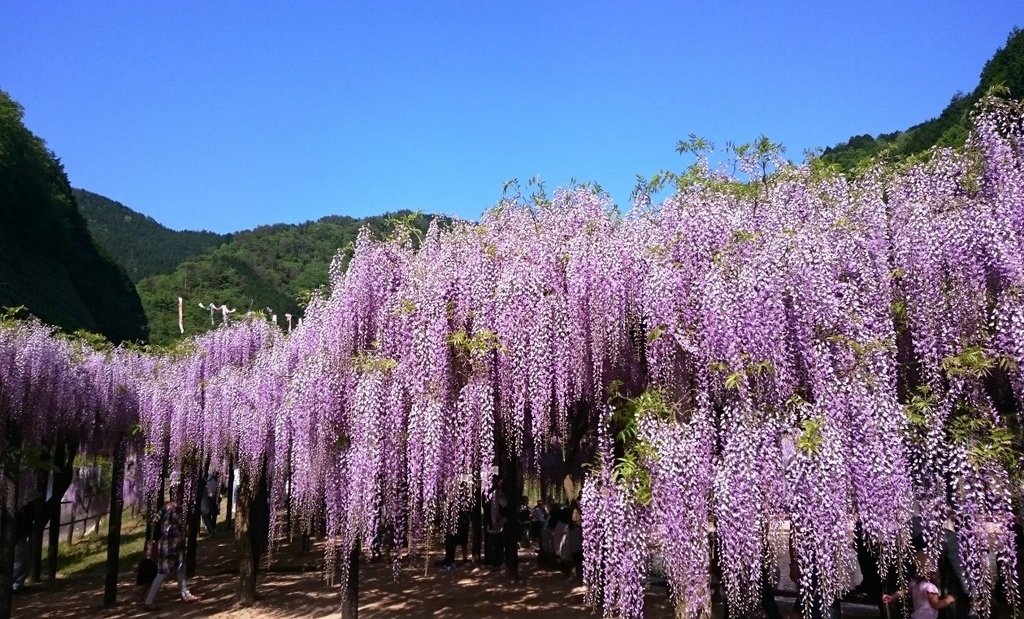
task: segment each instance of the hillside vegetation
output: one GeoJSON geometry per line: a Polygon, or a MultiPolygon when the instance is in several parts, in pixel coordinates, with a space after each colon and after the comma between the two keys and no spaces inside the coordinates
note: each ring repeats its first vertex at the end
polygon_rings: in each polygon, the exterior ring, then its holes
{"type": "MultiPolygon", "coordinates": [[[[330,262],[339,250],[354,242],[364,224],[379,232],[387,231],[390,222],[399,219],[424,231],[429,224],[430,217],[403,211],[397,213],[360,219],[343,216],[332,216],[298,225],[280,224],[265,226],[232,235],[232,240],[204,254],[187,259],[170,273],[152,276],[139,281],[137,288],[150,323],[152,341],[158,344],[169,343],[181,337],[177,322],[177,297],[184,299],[184,326],[186,336],[212,328],[209,311],[199,308],[199,303],[226,304],[237,311],[235,315],[271,308],[279,317],[279,324],[284,325],[284,313],[301,315],[302,305],[299,299],[303,291],[313,290],[327,283],[330,262]]],[[[218,312],[213,322],[219,326],[222,317],[218,312]]]]}
{"type": "Polygon", "coordinates": [[[177,231],[169,229],[150,217],[137,212],[118,202],[83,189],[73,189],[73,195],[95,241],[124,267],[132,281],[136,282],[152,275],[171,272],[186,259],[205,252],[231,240],[231,235],[223,235],[205,231],[177,231]]]}
{"type": "Polygon", "coordinates": [[[852,137],[846,143],[826,149],[822,156],[823,163],[834,163],[843,172],[853,170],[863,163],[877,157],[899,160],[924,152],[936,145],[955,147],[963,145],[970,125],[969,115],[977,102],[987,93],[1008,95],[1017,98],[1024,97],[1024,31],[1015,28],[1010,34],[1004,47],[998,50],[983,68],[977,87],[969,94],[957,93],[938,117],[916,125],[904,131],[882,134],[875,137],[866,134],[852,137]]]}
{"type": "Polygon", "coordinates": [[[0,306],[23,306],[44,321],[69,331],[81,329],[97,332],[116,342],[127,340],[147,340],[147,323],[138,295],[123,269],[96,246],[80,213],[66,175],[59,161],[40,138],[31,133],[22,123],[23,109],[5,92],[0,90],[0,306]]]}

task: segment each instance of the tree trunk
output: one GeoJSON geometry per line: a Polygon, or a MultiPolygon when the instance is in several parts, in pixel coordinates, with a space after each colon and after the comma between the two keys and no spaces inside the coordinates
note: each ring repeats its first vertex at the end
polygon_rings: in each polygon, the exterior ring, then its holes
{"type": "Polygon", "coordinates": [[[112,606],[116,603],[117,585],[119,569],[119,557],[121,537],[121,527],[123,507],[123,493],[127,443],[126,437],[122,436],[118,441],[113,456],[113,465],[111,485],[110,513],[108,527],[106,568],[105,572],[104,607],[112,606]]]}
{"type": "Polygon", "coordinates": [[[473,490],[474,494],[473,505],[473,509],[471,521],[472,529],[472,555],[475,564],[480,563],[481,559],[482,535],[482,519],[483,499],[482,494],[480,473],[477,470],[473,475],[473,490]]]}
{"type": "MultiPolygon", "coordinates": [[[[159,488],[156,498],[155,513],[159,514],[163,508],[165,501],[166,483],[169,472],[169,440],[165,440],[163,457],[161,463],[161,470],[159,488]]],[[[146,542],[153,541],[157,524],[154,520],[153,513],[149,511],[149,507],[147,503],[147,517],[146,542]]]]}
{"type": "Polygon", "coordinates": [[[687,619],[688,615],[687,609],[684,603],[680,602],[680,603],[673,605],[673,619],[687,619]]]}
{"type": "Polygon", "coordinates": [[[358,619],[359,583],[359,566],[361,551],[361,544],[357,538],[349,555],[349,565],[348,576],[341,604],[341,615],[342,619],[358,619]]]}
{"type": "Polygon", "coordinates": [[[58,500],[48,506],[49,529],[48,538],[49,536],[47,551],[47,581],[53,582],[56,578],[57,568],[59,556],[58,550],[60,531],[61,510],[62,506],[61,501],[58,500]]]}
{"type": "MultiPolygon", "coordinates": [[[[16,536],[15,530],[17,526],[16,515],[19,486],[17,482],[20,463],[16,455],[14,463],[9,460],[4,463],[0,484],[4,484],[6,492],[4,499],[0,505],[0,619],[10,619],[12,612],[12,598],[13,570],[16,536]],[[10,479],[14,480],[14,484],[7,484],[10,479]]],[[[10,441],[7,446],[13,451],[19,447],[18,442],[10,441]]],[[[8,436],[13,435],[12,428],[8,425],[8,436]]]]}
{"type": "Polygon", "coordinates": [[[239,582],[237,596],[237,601],[240,606],[252,606],[255,602],[255,562],[253,558],[253,549],[250,534],[250,523],[251,491],[247,473],[242,470],[239,477],[238,499],[234,518],[236,545],[239,559],[239,582]]]}
{"type": "Polygon", "coordinates": [[[204,494],[210,459],[208,457],[199,476],[199,482],[194,486],[195,491],[192,503],[192,509],[188,516],[189,527],[185,553],[186,573],[189,577],[193,577],[195,573],[197,553],[197,542],[201,516],[201,507],[204,494]]]}
{"type": "Polygon", "coordinates": [[[519,579],[518,560],[518,544],[519,536],[518,509],[521,499],[521,486],[518,481],[517,458],[512,454],[508,436],[501,417],[496,420],[496,454],[498,458],[500,475],[507,503],[504,528],[502,536],[502,544],[504,552],[504,562],[509,578],[516,583],[519,579]]]}
{"type": "Polygon", "coordinates": [[[33,582],[42,582],[42,551],[44,532],[47,520],[46,516],[45,493],[50,477],[50,473],[44,474],[40,472],[37,476],[36,490],[39,502],[33,507],[31,535],[28,549],[29,577],[33,582]]]}
{"type": "MultiPolygon", "coordinates": [[[[185,513],[188,519],[188,531],[185,549],[185,561],[186,575],[192,578],[195,574],[198,534],[200,525],[202,497],[205,493],[206,482],[211,458],[208,454],[201,462],[201,466],[197,466],[200,470],[191,472],[198,473],[196,482],[193,486],[194,492],[193,496],[187,498],[183,497],[183,509],[188,505],[192,506],[191,511],[185,513]]],[[[205,414],[205,379],[206,363],[205,358],[200,361],[200,400],[199,404],[201,414],[205,414]]]]}
{"type": "MultiPolygon", "coordinates": [[[[16,524],[14,514],[8,507],[12,504],[17,504],[13,496],[8,496],[0,508],[0,619],[10,619],[12,611],[12,595],[15,531],[16,524]]],[[[2,482],[6,484],[6,474],[2,482]]]]}
{"type": "Polygon", "coordinates": [[[258,572],[258,566],[269,546],[270,528],[269,480],[265,468],[260,474],[259,481],[249,503],[249,530],[254,573],[258,572]]]}
{"type": "Polygon", "coordinates": [[[522,489],[518,479],[517,458],[510,454],[507,446],[503,446],[502,453],[502,476],[507,503],[506,522],[504,534],[505,558],[508,576],[514,582],[519,582],[518,554],[520,534],[519,513],[522,489]]]}
{"type": "Polygon", "coordinates": [[[47,511],[49,518],[49,539],[47,555],[47,561],[48,567],[47,580],[54,581],[57,573],[60,524],[63,497],[70,486],[74,475],[74,460],[77,453],[77,441],[70,441],[58,440],[54,460],[58,468],[52,475],[51,494],[47,502],[47,511]]]}
{"type": "Polygon", "coordinates": [[[289,436],[288,447],[288,458],[286,480],[286,512],[285,523],[287,538],[289,544],[293,541],[292,528],[292,484],[293,486],[292,470],[293,442],[291,436],[289,436]]]}
{"type": "Polygon", "coordinates": [[[234,473],[234,462],[233,458],[229,458],[228,468],[227,493],[226,519],[230,521],[233,516],[234,490],[234,484],[235,480],[234,473]]]}

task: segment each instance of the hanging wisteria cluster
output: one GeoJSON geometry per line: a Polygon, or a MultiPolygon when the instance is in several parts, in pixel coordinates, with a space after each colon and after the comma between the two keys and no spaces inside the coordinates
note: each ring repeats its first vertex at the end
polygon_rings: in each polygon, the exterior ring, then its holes
{"type": "Polygon", "coordinates": [[[533,200],[506,198],[477,222],[434,223],[422,238],[403,228],[382,239],[363,231],[352,253],[335,259],[328,292],[312,300],[302,325],[286,336],[262,319],[241,320],[197,338],[173,353],[88,352],[35,323],[11,323],[0,329],[0,438],[4,445],[43,444],[56,432],[77,432],[97,450],[136,427],[143,486],[153,493],[170,471],[239,467],[249,487],[265,478],[275,507],[290,503],[294,528],[326,531],[330,566],[360,540],[385,539],[398,554],[419,551],[449,529],[505,451],[529,475],[543,475],[545,463],[583,449],[591,462],[580,496],[588,599],[613,617],[640,616],[649,557],[661,556],[675,605],[693,618],[710,610],[712,573],[719,573],[730,608],[743,612],[758,602],[763,577],[771,572],[785,522],[806,597],[826,606],[849,589],[857,562],[853,532],[859,528],[887,571],[914,556],[912,538],[919,529],[926,568],[936,563],[946,529],[953,528],[976,612],[986,616],[996,577],[988,568],[993,555],[1012,598],[1016,599],[1015,549],[1009,527],[1021,489],[1020,431],[1024,372],[1024,119],[1019,105],[989,99],[978,109],[974,131],[963,151],[935,150],[925,162],[872,168],[852,178],[777,162],[773,175],[742,181],[699,162],[661,205],[639,205],[623,216],[599,190],[578,186],[533,200]]]}

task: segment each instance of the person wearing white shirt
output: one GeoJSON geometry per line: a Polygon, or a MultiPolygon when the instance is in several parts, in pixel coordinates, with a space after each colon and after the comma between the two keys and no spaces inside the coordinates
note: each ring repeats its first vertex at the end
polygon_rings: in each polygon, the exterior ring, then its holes
{"type": "MultiPolygon", "coordinates": [[[[937,570],[929,571],[927,579],[916,577],[911,580],[910,587],[913,606],[912,619],[937,619],[939,610],[943,609],[955,603],[956,599],[951,595],[942,596],[937,584],[940,576],[937,570]]],[[[883,595],[883,603],[888,604],[905,596],[907,592],[900,590],[891,595],[883,595]]]]}

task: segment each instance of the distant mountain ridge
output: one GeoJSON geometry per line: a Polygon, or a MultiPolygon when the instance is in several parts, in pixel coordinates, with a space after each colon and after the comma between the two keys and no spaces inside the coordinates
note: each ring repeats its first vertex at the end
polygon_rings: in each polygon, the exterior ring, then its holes
{"type": "Polygon", "coordinates": [[[286,312],[301,317],[303,307],[299,299],[302,293],[327,284],[329,265],[339,250],[353,243],[363,225],[382,233],[388,230],[396,219],[421,230],[426,230],[432,217],[404,211],[359,219],[346,216],[331,216],[297,225],[275,224],[232,234],[231,240],[203,253],[187,258],[170,273],[153,275],[138,281],[137,289],[150,322],[151,340],[157,344],[169,343],[181,338],[177,322],[177,297],[184,299],[184,326],[186,336],[207,330],[221,323],[220,313],[215,314],[212,325],[208,310],[200,309],[199,303],[226,304],[240,315],[250,310],[258,312],[270,307],[279,317],[279,324],[284,325],[286,312]]]}
{"type": "Polygon", "coordinates": [[[967,136],[970,124],[970,114],[977,102],[991,91],[1018,98],[1024,97],[1024,31],[1016,27],[1009,35],[1005,45],[997,51],[982,69],[978,85],[970,94],[956,93],[949,104],[937,117],[904,130],[873,137],[867,134],[852,137],[845,143],[824,149],[821,159],[826,163],[834,163],[841,171],[850,171],[872,158],[881,157],[899,160],[922,153],[936,145],[954,147],[962,146],[967,136]]]}
{"type": "Polygon", "coordinates": [[[424,231],[432,218],[405,211],[364,218],[330,216],[300,224],[273,224],[224,235],[203,231],[175,231],[117,201],[83,189],[74,189],[78,206],[96,242],[117,259],[132,276],[149,324],[150,341],[155,344],[167,344],[181,338],[177,317],[177,297],[183,298],[185,335],[197,334],[220,324],[221,316],[217,312],[211,324],[209,311],[199,307],[200,303],[226,304],[239,314],[270,308],[279,315],[279,323],[284,327],[286,314],[302,316],[301,294],[327,284],[329,264],[339,250],[353,243],[364,225],[383,233],[397,220],[424,231]]]}
{"type": "Polygon", "coordinates": [[[231,234],[224,235],[206,231],[175,231],[159,223],[154,219],[106,197],[83,189],[74,188],[73,194],[95,240],[101,246],[124,267],[132,281],[137,282],[152,275],[171,272],[186,259],[203,253],[231,240],[231,234]]]}

